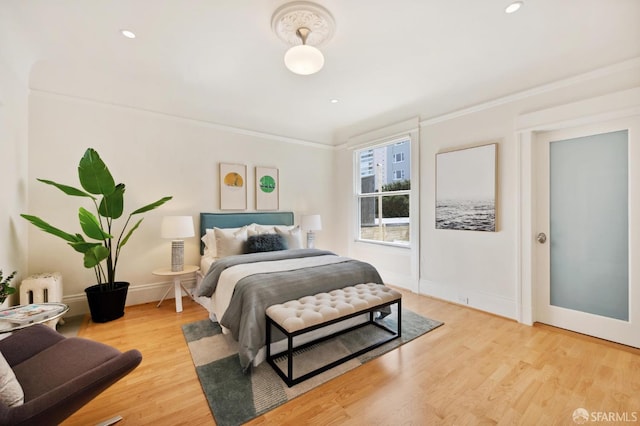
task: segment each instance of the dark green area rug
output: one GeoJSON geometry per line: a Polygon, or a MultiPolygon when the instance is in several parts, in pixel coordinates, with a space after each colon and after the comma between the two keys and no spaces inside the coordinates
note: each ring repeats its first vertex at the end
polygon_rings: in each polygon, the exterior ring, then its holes
{"type": "MultiPolygon", "coordinates": [[[[382,346],[290,388],[283,382],[270,365],[264,362],[247,374],[242,372],[237,353],[237,343],[228,336],[223,335],[219,324],[206,320],[184,325],[183,330],[201,384],[217,424],[221,426],[242,424],[316,387],[321,384],[354,368],[438,327],[444,323],[423,317],[406,309],[402,309],[402,337],[389,342],[382,346]]],[[[299,366],[303,370],[311,369],[318,365],[323,365],[348,353],[352,353],[375,339],[381,340],[384,332],[375,326],[367,326],[357,330],[311,347],[295,355],[294,365],[299,366]]],[[[382,320],[389,327],[396,330],[397,314],[395,309],[392,314],[382,320]]],[[[303,371],[295,371],[294,377],[298,377],[303,371]]]]}

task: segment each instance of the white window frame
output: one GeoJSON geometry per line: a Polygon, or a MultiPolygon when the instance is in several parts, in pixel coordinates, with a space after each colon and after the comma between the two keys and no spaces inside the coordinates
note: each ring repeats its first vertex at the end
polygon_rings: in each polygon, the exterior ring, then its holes
{"type": "MultiPolygon", "coordinates": [[[[406,141],[409,143],[409,152],[410,158],[413,158],[413,151],[414,143],[412,134],[408,134],[400,137],[396,137],[383,142],[361,147],[354,151],[354,158],[356,174],[354,179],[356,215],[355,242],[383,245],[411,249],[416,243],[414,235],[416,234],[410,231],[419,219],[410,213],[417,210],[412,208],[413,204],[418,202],[414,188],[414,175],[418,178],[412,166],[409,179],[411,180],[411,189],[407,190],[366,193],[362,193],[361,184],[362,182],[360,172],[360,154],[364,151],[379,148],[386,146],[398,145],[406,141]],[[396,196],[398,195],[407,195],[409,198],[409,241],[406,243],[390,242],[386,241],[365,239],[361,238],[361,226],[362,220],[361,215],[360,200],[362,199],[375,197],[377,199],[387,196],[396,196]]],[[[392,171],[394,176],[393,180],[403,180],[407,178],[395,179],[395,171],[392,171]]],[[[394,160],[395,163],[395,154],[393,154],[394,160]]],[[[415,164],[412,159],[411,164],[415,164]]]]}

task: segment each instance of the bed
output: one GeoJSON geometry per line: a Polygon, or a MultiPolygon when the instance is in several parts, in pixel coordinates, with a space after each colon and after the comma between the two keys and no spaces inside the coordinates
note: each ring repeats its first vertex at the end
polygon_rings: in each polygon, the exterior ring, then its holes
{"type": "MultiPolygon", "coordinates": [[[[268,306],[309,295],[330,291],[361,283],[383,283],[378,271],[370,264],[338,255],[326,250],[304,248],[301,228],[294,224],[293,212],[257,212],[253,213],[200,213],[201,257],[201,270],[194,293],[195,300],[207,309],[211,320],[219,322],[225,334],[238,341],[240,364],[246,370],[264,361],[265,355],[266,328],[265,311],[268,306]],[[275,250],[271,245],[275,241],[275,250]]],[[[363,315],[347,323],[342,323],[305,336],[297,344],[319,337],[319,333],[328,334],[367,320],[367,316],[363,315]]],[[[286,343],[282,341],[271,345],[272,350],[279,350],[286,343]]]]}

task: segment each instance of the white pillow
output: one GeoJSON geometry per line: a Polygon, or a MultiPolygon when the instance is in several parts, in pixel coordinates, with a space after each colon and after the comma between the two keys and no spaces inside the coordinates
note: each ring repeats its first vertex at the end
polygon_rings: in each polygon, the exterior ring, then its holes
{"type": "Polygon", "coordinates": [[[252,224],[241,227],[231,228],[208,228],[205,230],[205,234],[201,239],[205,246],[203,252],[204,256],[216,258],[222,256],[218,256],[217,249],[216,235],[215,234],[214,229],[221,229],[225,232],[232,233],[242,229],[246,229],[250,232],[252,232],[256,224],[252,224]]]}
{"type": "Polygon", "coordinates": [[[299,249],[304,248],[302,240],[302,229],[298,226],[286,227],[288,226],[276,226],[275,229],[278,234],[284,237],[287,243],[289,249],[299,249]]]}
{"type": "Polygon", "coordinates": [[[244,227],[240,228],[227,228],[229,229],[214,228],[215,237],[216,243],[217,257],[221,258],[233,255],[243,254],[248,235],[248,227],[244,227]]]}
{"type": "Polygon", "coordinates": [[[215,258],[217,255],[216,243],[214,229],[205,229],[205,235],[200,239],[204,244],[204,255],[215,258]]]}
{"type": "Polygon", "coordinates": [[[276,232],[276,227],[273,225],[259,225],[256,223],[251,224],[252,227],[253,225],[253,229],[249,229],[249,236],[267,234],[275,234],[276,232]]]}
{"type": "Polygon", "coordinates": [[[0,352],[0,401],[1,401],[10,407],[21,405],[24,403],[24,392],[17,380],[15,374],[2,354],[0,352]]]}

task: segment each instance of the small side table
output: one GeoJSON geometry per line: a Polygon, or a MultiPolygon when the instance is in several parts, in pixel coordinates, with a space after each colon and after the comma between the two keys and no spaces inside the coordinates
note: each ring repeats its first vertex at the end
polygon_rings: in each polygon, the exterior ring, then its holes
{"type": "MultiPolygon", "coordinates": [[[[153,275],[160,276],[169,276],[173,277],[173,285],[175,296],[176,312],[182,312],[182,291],[184,291],[188,296],[192,298],[192,296],[186,288],[181,284],[181,276],[189,274],[193,274],[201,268],[195,265],[184,265],[183,271],[172,271],[171,268],[162,268],[151,271],[153,275]]],[[[169,287],[156,307],[159,307],[164,300],[171,289],[171,287],[169,287]]]]}
{"type": "Polygon", "coordinates": [[[0,333],[6,333],[11,332],[37,324],[45,324],[55,330],[57,321],[70,309],[67,305],[62,303],[39,303],[35,304],[18,305],[7,309],[0,310],[0,333]]]}

